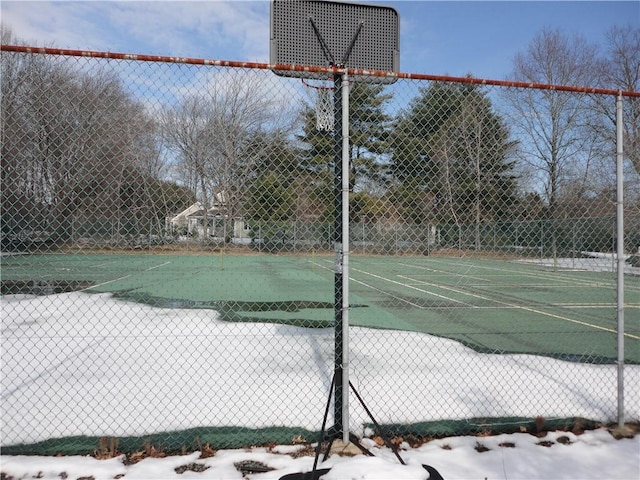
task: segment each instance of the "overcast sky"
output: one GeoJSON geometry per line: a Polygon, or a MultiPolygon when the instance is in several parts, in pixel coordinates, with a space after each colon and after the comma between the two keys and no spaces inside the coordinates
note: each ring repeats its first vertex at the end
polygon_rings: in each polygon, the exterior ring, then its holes
{"type": "MultiPolygon", "coordinates": [[[[47,1],[1,1],[2,24],[10,27],[20,39],[32,44],[78,49],[232,60],[269,62],[269,1],[47,1]]],[[[470,73],[477,77],[496,79],[509,78],[514,54],[525,50],[535,35],[545,27],[560,28],[568,34],[579,33],[593,43],[603,44],[606,31],[613,25],[633,25],[640,28],[640,2],[634,1],[399,1],[390,0],[379,3],[395,7],[401,18],[400,48],[400,71],[405,72],[462,76],[470,73]]]]}

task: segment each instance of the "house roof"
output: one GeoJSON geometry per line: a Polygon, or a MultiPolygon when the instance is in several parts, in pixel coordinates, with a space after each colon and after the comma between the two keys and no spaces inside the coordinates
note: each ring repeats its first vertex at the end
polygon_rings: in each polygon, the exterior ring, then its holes
{"type": "Polygon", "coordinates": [[[186,222],[187,217],[192,214],[202,209],[202,205],[200,202],[196,202],[175,216],[170,219],[170,224],[177,224],[186,222]]]}
{"type": "MultiPolygon", "coordinates": [[[[203,217],[205,211],[201,202],[196,202],[183,211],[178,214],[170,219],[170,223],[174,225],[179,224],[183,224],[187,222],[188,218],[194,218],[203,217]]],[[[217,202],[213,206],[208,209],[208,212],[213,215],[218,214],[221,209],[221,204],[217,202]]]]}

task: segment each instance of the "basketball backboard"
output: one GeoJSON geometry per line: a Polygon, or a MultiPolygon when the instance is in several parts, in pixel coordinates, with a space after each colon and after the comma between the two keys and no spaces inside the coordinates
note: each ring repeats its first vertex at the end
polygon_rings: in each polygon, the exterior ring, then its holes
{"type": "MultiPolygon", "coordinates": [[[[347,68],[393,72],[399,72],[399,15],[393,7],[336,1],[304,0],[272,0],[270,24],[271,33],[270,60],[272,64],[300,65],[318,67],[343,66],[347,68]]],[[[308,72],[285,70],[273,70],[277,75],[307,78],[323,78],[322,74],[308,72]]],[[[394,78],[379,77],[364,80],[390,83],[394,78]]]]}

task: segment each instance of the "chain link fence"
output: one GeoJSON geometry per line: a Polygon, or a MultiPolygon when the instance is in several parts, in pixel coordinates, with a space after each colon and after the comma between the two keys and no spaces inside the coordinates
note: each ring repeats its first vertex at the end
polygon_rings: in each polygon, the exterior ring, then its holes
{"type": "MultiPolygon", "coordinates": [[[[335,131],[318,129],[317,120],[336,91],[277,76],[264,66],[140,56],[70,52],[2,46],[2,451],[39,453],[121,451],[153,447],[167,451],[313,441],[320,428],[334,370],[335,131]]],[[[640,97],[624,96],[624,263],[616,254],[618,237],[616,182],[616,96],[406,76],[388,85],[354,81],[349,91],[349,372],[352,383],[387,433],[411,441],[438,436],[496,431],[534,431],[542,425],[584,429],[592,423],[640,420],[640,154],[638,140],[640,97]],[[620,267],[624,269],[624,305],[617,304],[620,267]]],[[[361,437],[375,434],[364,408],[352,397],[348,428],[361,437]]]]}

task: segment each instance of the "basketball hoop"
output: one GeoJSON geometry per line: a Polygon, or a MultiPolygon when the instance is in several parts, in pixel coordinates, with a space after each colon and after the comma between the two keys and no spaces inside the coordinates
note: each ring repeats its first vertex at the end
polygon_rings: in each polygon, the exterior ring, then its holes
{"type": "MultiPolygon", "coordinates": [[[[312,92],[312,101],[314,104],[316,116],[316,128],[320,131],[334,131],[334,100],[333,96],[334,90],[334,86],[327,83],[323,83],[313,84],[304,78],[301,78],[302,82],[309,91],[312,92]]],[[[323,82],[320,80],[316,80],[316,82],[323,82]]]]}

